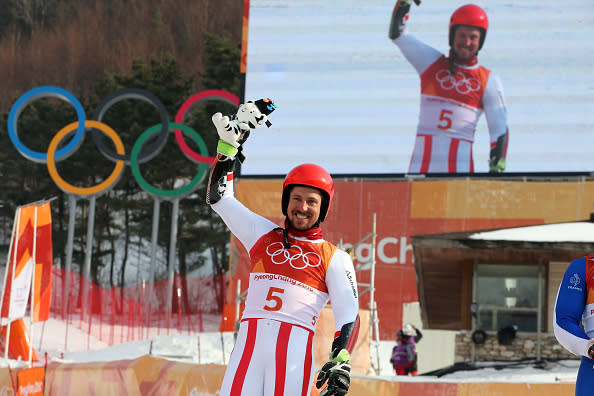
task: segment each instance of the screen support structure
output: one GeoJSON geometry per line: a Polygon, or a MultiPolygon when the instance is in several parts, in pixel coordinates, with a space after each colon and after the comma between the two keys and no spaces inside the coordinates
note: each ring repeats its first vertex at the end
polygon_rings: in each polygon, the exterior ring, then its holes
{"type": "MultiPolygon", "coordinates": [[[[369,261],[361,264],[369,264],[369,269],[365,268],[354,269],[356,273],[366,270],[370,270],[369,283],[357,283],[360,290],[359,297],[369,291],[369,326],[370,348],[370,375],[373,370],[374,375],[379,375],[381,371],[381,363],[379,347],[380,346],[379,331],[379,319],[377,313],[377,305],[375,299],[375,276],[376,256],[377,236],[376,227],[377,223],[376,218],[376,213],[372,213],[372,231],[357,242],[353,244],[352,248],[344,249],[353,257],[353,253],[356,247],[371,238],[371,257],[369,261]]],[[[342,247],[343,244],[341,239],[338,247],[342,247]]]]}

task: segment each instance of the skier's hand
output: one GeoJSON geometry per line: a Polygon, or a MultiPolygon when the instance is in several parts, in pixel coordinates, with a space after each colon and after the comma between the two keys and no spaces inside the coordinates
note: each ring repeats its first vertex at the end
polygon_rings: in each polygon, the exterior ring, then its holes
{"type": "Polygon", "coordinates": [[[350,372],[351,368],[350,363],[350,354],[345,348],[340,351],[335,351],[331,353],[330,360],[320,370],[316,383],[316,386],[319,390],[327,380],[327,384],[320,394],[320,396],[344,396],[348,391],[350,384],[350,372]]]}
{"type": "MultiPolygon", "coordinates": [[[[411,5],[411,0],[398,0],[393,10],[389,30],[389,37],[392,41],[397,38],[405,31],[407,22],[409,17],[409,13],[411,5]]],[[[421,0],[413,0],[417,6],[420,5],[421,0]]]]}
{"type": "Polygon", "coordinates": [[[594,359],[594,339],[591,339],[588,343],[587,355],[590,359],[594,359]]]}
{"type": "Polygon", "coordinates": [[[217,148],[218,152],[227,156],[228,157],[232,157],[236,155],[245,131],[249,131],[249,126],[236,120],[232,120],[227,116],[223,116],[219,111],[212,116],[212,121],[216,129],[220,139],[217,148]]]}
{"type": "Polygon", "coordinates": [[[505,159],[501,158],[499,159],[490,161],[489,168],[489,172],[492,173],[502,173],[505,169],[505,159]]]}
{"type": "Polygon", "coordinates": [[[216,128],[220,139],[217,148],[218,152],[232,158],[241,150],[241,146],[247,139],[251,130],[256,128],[263,124],[269,125],[268,118],[264,112],[271,113],[276,107],[270,99],[261,99],[257,101],[249,101],[239,106],[236,114],[229,116],[224,116],[220,113],[215,113],[212,117],[212,121],[216,128]]]}

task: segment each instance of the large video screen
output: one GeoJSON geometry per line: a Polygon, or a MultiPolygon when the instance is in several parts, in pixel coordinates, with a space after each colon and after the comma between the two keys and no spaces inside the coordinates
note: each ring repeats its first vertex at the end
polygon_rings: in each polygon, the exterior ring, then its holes
{"type": "MultiPolygon", "coordinates": [[[[281,175],[299,163],[312,162],[325,166],[332,174],[407,174],[415,140],[421,101],[419,75],[387,35],[395,0],[250,0],[247,47],[246,100],[268,97],[276,103],[278,109],[270,116],[271,128],[262,127],[253,132],[245,145],[246,160],[242,166],[243,175],[281,175]]],[[[478,57],[479,63],[498,75],[502,83],[509,130],[505,173],[536,173],[593,172],[594,166],[594,2],[590,0],[540,0],[506,1],[477,1],[489,17],[488,35],[478,57]]],[[[450,14],[466,2],[450,0],[423,0],[420,6],[412,4],[408,26],[409,33],[444,54],[449,53],[448,32],[450,14]]],[[[474,173],[488,174],[490,143],[488,124],[483,113],[473,136],[474,173]]]]}

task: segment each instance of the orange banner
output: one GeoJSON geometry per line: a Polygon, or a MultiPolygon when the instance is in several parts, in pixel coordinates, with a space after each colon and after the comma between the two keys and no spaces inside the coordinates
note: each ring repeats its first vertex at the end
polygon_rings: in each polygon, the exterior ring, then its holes
{"type": "MultiPolygon", "coordinates": [[[[243,3],[242,33],[241,49],[240,64],[240,73],[245,76],[247,69],[247,54],[248,36],[249,16],[250,0],[244,0],[243,3]]],[[[241,98],[242,100],[245,98],[241,98]]]]}
{"type": "Polygon", "coordinates": [[[51,221],[51,211],[49,201],[37,206],[36,248],[35,251],[35,275],[33,293],[33,321],[44,321],[48,320],[51,301],[52,287],[52,265],[53,259],[51,221]]]}
{"type": "Polygon", "coordinates": [[[51,299],[51,269],[53,259],[51,225],[51,212],[49,202],[38,204],[33,204],[17,208],[13,230],[2,299],[1,318],[7,318],[11,321],[24,316],[29,299],[33,272],[35,272],[33,295],[33,321],[40,321],[47,320],[49,316],[49,310],[51,299]]]}
{"type": "Polygon", "coordinates": [[[43,396],[44,391],[45,373],[45,367],[35,367],[33,368],[23,369],[17,373],[17,388],[19,396],[43,396]]]}

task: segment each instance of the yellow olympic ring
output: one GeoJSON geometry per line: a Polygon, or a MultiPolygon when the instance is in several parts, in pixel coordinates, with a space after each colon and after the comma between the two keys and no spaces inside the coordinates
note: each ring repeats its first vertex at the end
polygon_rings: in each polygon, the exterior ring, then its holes
{"type": "MultiPolygon", "coordinates": [[[[78,127],[79,122],[77,121],[66,126],[59,131],[50,142],[47,153],[47,165],[50,176],[59,188],[68,193],[84,196],[88,196],[107,191],[113,185],[118,181],[124,168],[125,160],[117,160],[116,165],[110,176],[102,182],[94,186],[88,187],[80,187],[74,186],[65,181],[58,173],[55,163],[55,153],[59,144],[64,138],[78,127]]],[[[109,126],[101,122],[89,120],[85,120],[85,127],[94,128],[103,132],[112,140],[118,154],[123,155],[125,151],[123,143],[119,135],[109,126]]]]}

